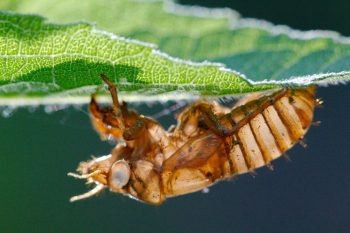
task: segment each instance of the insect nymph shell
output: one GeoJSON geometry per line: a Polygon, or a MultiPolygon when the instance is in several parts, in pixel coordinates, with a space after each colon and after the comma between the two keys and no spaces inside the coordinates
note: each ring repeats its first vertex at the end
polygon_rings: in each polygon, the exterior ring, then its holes
{"type": "Polygon", "coordinates": [[[123,159],[125,155],[123,150],[124,146],[118,145],[112,154],[100,157],[87,162],[80,163],[78,170],[82,175],[93,174],[89,179],[94,182],[109,187],[111,191],[121,193],[126,195],[130,195],[135,199],[155,204],[160,203],[164,200],[164,195],[161,194],[160,187],[159,173],[156,172],[154,164],[145,160],[137,160],[130,166],[128,162],[123,159]],[[124,181],[117,180],[121,176],[124,181]],[[119,173],[117,177],[115,173],[119,173]],[[134,184],[131,187],[130,184],[134,184]]]}
{"type": "Polygon", "coordinates": [[[103,136],[111,135],[117,140],[124,140],[124,143],[118,144],[109,156],[105,156],[80,165],[78,170],[81,175],[72,175],[78,178],[88,178],[97,184],[96,189],[72,199],[77,200],[89,197],[99,192],[105,187],[109,187],[112,191],[128,195],[145,202],[155,204],[160,204],[168,197],[191,193],[207,187],[220,180],[231,177],[236,174],[242,174],[267,165],[273,160],[278,158],[304,136],[311,124],[315,105],[315,87],[295,89],[282,89],[275,92],[257,94],[253,100],[248,97],[239,103],[243,105],[233,107],[230,111],[218,105],[202,101],[193,104],[180,113],[177,119],[178,123],[175,129],[167,132],[155,120],[148,118],[128,109],[126,104],[118,104],[115,87],[110,82],[105,80],[114,98],[114,107],[100,108],[92,97],[90,105],[90,111],[94,128],[103,136]],[[113,177],[113,166],[117,163],[124,166],[115,166],[124,170],[116,170],[121,173],[113,177]],[[119,178],[124,180],[112,182],[112,181],[119,178]]]}

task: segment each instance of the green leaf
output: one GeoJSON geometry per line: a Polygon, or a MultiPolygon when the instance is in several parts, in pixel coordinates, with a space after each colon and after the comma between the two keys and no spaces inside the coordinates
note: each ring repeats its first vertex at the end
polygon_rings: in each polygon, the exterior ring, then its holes
{"type": "Polygon", "coordinates": [[[170,1],[152,1],[104,0],[96,1],[88,0],[78,4],[67,0],[45,2],[41,0],[19,0],[14,3],[10,1],[1,3],[3,9],[9,9],[21,12],[35,12],[48,16],[51,22],[69,23],[83,20],[98,23],[98,27],[117,34],[158,44],[160,49],[175,57],[197,61],[208,60],[225,64],[229,69],[210,63],[195,63],[172,58],[160,52],[152,45],[124,39],[98,30],[87,24],[54,25],[44,23],[40,17],[2,14],[1,44],[10,42],[13,47],[12,62],[13,66],[7,61],[10,57],[7,50],[1,49],[0,65],[3,69],[0,85],[0,96],[5,97],[7,103],[12,99],[18,103],[20,93],[24,102],[28,102],[28,96],[41,102],[84,102],[88,100],[87,95],[95,91],[100,82],[98,73],[105,73],[118,83],[118,87],[129,99],[144,100],[155,95],[167,93],[167,98],[176,98],[200,95],[228,95],[274,88],[278,85],[303,85],[339,82],[350,80],[350,52],[349,39],[330,32],[302,32],[279,26],[273,26],[265,22],[249,19],[242,19],[233,11],[225,9],[212,10],[179,6],[170,1]],[[17,51],[21,44],[21,52],[17,51]]]}
{"type": "MultiPolygon", "coordinates": [[[[252,87],[237,74],[229,70],[224,70],[221,66],[207,63],[197,64],[172,58],[154,49],[152,45],[126,39],[97,30],[88,24],[78,24],[62,25],[46,24],[41,17],[30,15],[20,15],[8,13],[0,13],[1,34],[0,64],[2,77],[0,79],[0,95],[6,98],[7,103],[12,98],[22,95],[37,100],[35,97],[46,97],[51,101],[74,101],[72,97],[86,96],[96,91],[95,87],[101,84],[100,73],[104,73],[118,84],[118,89],[132,97],[143,99],[148,96],[172,92],[173,97],[186,94],[189,90],[191,94],[210,95],[218,95],[251,91],[252,87]]],[[[266,85],[262,85],[256,89],[263,89],[270,88],[266,85]]],[[[82,101],[86,101],[89,99],[84,97],[82,101]]]]}

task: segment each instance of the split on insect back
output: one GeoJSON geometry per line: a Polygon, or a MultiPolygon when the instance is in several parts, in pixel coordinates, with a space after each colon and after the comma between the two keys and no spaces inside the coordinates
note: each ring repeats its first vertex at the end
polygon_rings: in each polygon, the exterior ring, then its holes
{"type": "Polygon", "coordinates": [[[201,190],[221,180],[228,179],[233,176],[251,171],[263,166],[269,166],[271,161],[281,156],[305,135],[312,122],[315,106],[321,102],[315,99],[315,87],[295,88],[285,88],[273,92],[253,94],[242,99],[231,109],[216,104],[203,101],[199,101],[191,105],[179,114],[177,118],[178,124],[167,131],[155,120],[128,109],[127,103],[119,102],[116,88],[106,76],[101,74],[102,80],[107,84],[113,100],[113,105],[109,107],[100,107],[92,95],[89,107],[93,126],[102,138],[113,137],[117,143],[111,154],[80,163],[77,170],[79,174],[69,173],[68,175],[96,184],[95,188],[84,194],[70,198],[73,201],[88,198],[107,188],[114,192],[121,193],[141,201],[152,204],[161,204],[166,198],[189,193],[201,190]]]}

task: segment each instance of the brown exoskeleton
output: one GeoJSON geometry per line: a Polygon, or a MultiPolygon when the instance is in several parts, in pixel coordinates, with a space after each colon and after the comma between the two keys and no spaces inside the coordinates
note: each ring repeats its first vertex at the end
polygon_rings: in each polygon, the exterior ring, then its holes
{"type": "Polygon", "coordinates": [[[134,111],[129,110],[125,102],[119,103],[116,88],[105,75],[101,74],[101,78],[108,85],[113,101],[113,107],[99,107],[93,95],[89,107],[93,125],[102,137],[113,137],[118,143],[109,155],[83,162],[79,165],[78,174],[69,173],[69,175],[96,183],[96,187],[87,193],[70,198],[74,201],[90,197],[107,187],[112,191],[127,195],[147,203],[160,204],[168,197],[180,195],[197,191],[207,187],[220,180],[232,177],[233,175],[245,173],[269,164],[271,160],[278,158],[304,136],[311,124],[315,105],[315,88],[289,89],[285,88],[274,92],[255,94],[249,96],[240,101],[231,109],[226,108],[214,103],[199,101],[193,104],[178,115],[178,124],[173,130],[165,131],[155,119],[141,115],[134,111]]]}

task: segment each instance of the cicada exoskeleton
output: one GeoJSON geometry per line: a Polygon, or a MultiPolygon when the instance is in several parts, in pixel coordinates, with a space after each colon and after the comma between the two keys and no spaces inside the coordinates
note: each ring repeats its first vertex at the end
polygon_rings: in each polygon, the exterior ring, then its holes
{"type": "Polygon", "coordinates": [[[235,175],[253,171],[260,167],[269,165],[271,161],[281,156],[305,135],[312,122],[315,104],[315,87],[297,88],[285,88],[275,91],[250,95],[242,99],[231,109],[212,103],[201,101],[196,102],[188,107],[177,116],[178,125],[170,131],[164,130],[158,122],[128,109],[126,102],[119,103],[115,86],[102,74],[102,79],[107,83],[113,99],[113,106],[100,108],[93,96],[90,105],[90,112],[93,125],[102,137],[113,137],[118,143],[109,155],[81,163],[78,169],[80,174],[69,174],[75,177],[86,179],[96,183],[96,187],[87,193],[72,198],[73,201],[89,197],[108,187],[112,191],[128,195],[145,202],[155,204],[160,204],[168,197],[180,195],[201,190],[221,180],[229,178],[235,175]]]}

